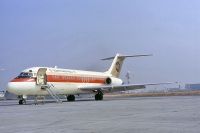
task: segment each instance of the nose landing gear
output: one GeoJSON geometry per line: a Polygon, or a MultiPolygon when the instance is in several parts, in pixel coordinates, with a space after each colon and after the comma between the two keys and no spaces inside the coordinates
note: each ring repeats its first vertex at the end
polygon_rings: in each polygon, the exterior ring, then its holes
{"type": "Polygon", "coordinates": [[[20,101],[19,99],[19,105],[26,104],[26,100],[25,99],[21,99],[20,101]]]}
{"type": "Polygon", "coordinates": [[[18,96],[19,101],[19,105],[21,105],[26,104],[26,100],[27,99],[23,98],[27,96],[18,96]]]}

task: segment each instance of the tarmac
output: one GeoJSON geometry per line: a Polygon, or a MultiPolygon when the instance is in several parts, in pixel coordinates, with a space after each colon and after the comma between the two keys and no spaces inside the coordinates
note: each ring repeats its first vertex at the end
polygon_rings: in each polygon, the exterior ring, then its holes
{"type": "Polygon", "coordinates": [[[106,98],[102,101],[95,101],[91,99],[72,102],[66,102],[60,103],[49,102],[45,104],[34,105],[32,101],[28,101],[26,105],[18,105],[16,101],[0,101],[0,132],[3,133],[199,133],[200,129],[200,96],[170,96],[166,97],[132,97],[110,98],[106,98]]]}

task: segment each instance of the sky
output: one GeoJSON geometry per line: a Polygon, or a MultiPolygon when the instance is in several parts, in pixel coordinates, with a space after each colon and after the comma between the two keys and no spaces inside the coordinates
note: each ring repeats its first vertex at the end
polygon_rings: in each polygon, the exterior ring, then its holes
{"type": "Polygon", "coordinates": [[[200,5],[200,0],[166,0],[168,1],[159,0],[68,0],[1,0],[0,4],[0,90],[4,90],[8,82],[19,74],[24,69],[35,66],[43,66],[52,67],[56,66],[62,68],[101,71],[105,71],[110,67],[111,61],[100,61],[101,58],[113,56],[117,53],[126,54],[153,54],[153,56],[127,59],[124,63],[120,77],[125,80],[125,75],[129,70],[132,83],[152,83],[177,81],[183,83],[200,83],[200,5]]]}

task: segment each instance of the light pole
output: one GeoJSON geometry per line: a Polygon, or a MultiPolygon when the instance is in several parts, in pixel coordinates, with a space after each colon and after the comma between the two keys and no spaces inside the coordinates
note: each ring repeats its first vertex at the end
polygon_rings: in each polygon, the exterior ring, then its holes
{"type": "MultiPolygon", "coordinates": [[[[126,75],[127,80],[127,84],[130,84],[130,71],[128,71],[126,75]]],[[[129,94],[129,91],[128,92],[129,94]]]]}
{"type": "Polygon", "coordinates": [[[130,84],[130,77],[131,79],[130,75],[130,71],[128,71],[126,75],[127,80],[127,84],[130,84]]]}

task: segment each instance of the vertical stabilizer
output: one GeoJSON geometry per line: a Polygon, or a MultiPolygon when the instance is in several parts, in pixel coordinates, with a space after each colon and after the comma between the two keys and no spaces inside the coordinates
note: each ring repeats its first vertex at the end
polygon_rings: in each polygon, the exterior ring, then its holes
{"type": "Polygon", "coordinates": [[[109,60],[114,59],[112,63],[110,68],[109,69],[106,73],[108,73],[115,77],[119,77],[123,63],[125,58],[129,57],[133,57],[148,56],[152,56],[150,55],[124,55],[116,54],[116,56],[115,57],[111,57],[102,59],[103,60],[109,60]]]}

